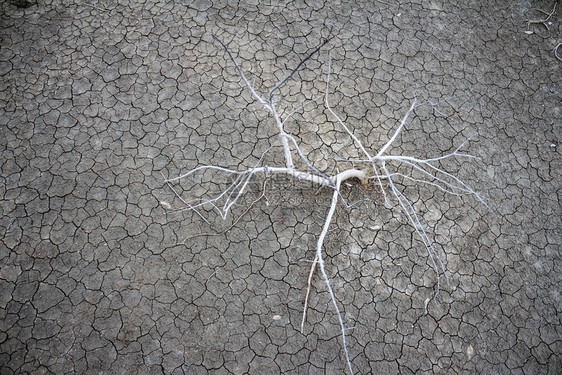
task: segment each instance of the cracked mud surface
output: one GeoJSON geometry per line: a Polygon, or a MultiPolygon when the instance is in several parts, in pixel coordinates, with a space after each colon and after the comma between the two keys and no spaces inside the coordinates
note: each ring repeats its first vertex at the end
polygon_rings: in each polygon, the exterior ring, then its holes
{"type": "MultiPolygon", "coordinates": [[[[414,99],[428,103],[416,110],[394,150],[415,156],[436,156],[450,151],[477,132],[466,148],[482,160],[462,160],[445,166],[486,198],[494,216],[472,197],[455,198],[429,186],[403,186],[425,222],[448,271],[449,282],[425,308],[437,280],[424,248],[399,210],[386,208],[380,191],[363,192],[358,185],[345,186],[343,194],[351,200],[370,199],[347,209],[340,204],[325,246],[326,266],[346,323],[349,350],[356,373],[547,374],[562,373],[561,149],[561,65],[551,50],[561,41],[561,9],[553,17],[549,33],[538,24],[526,35],[526,21],[535,9],[551,10],[551,1],[478,2],[414,1],[400,6],[371,1],[325,6],[319,0],[257,6],[257,1],[232,6],[228,1],[200,1],[164,4],[147,0],[132,2],[41,1],[26,8],[11,2],[0,3],[0,373],[5,374],[35,373],[196,374],[340,374],[346,371],[338,327],[323,281],[315,274],[304,335],[299,330],[310,262],[331,195],[329,191],[296,185],[277,177],[268,180],[265,197],[251,205],[262,192],[262,182],[256,183],[225,223],[205,211],[209,224],[193,213],[169,213],[182,205],[163,180],[204,164],[246,168],[253,166],[275,139],[275,125],[253,102],[212,33],[224,39],[258,88],[265,92],[326,34],[326,22],[334,26],[334,39],[282,90],[281,103],[288,108],[323,92],[329,51],[332,57],[331,105],[372,151],[382,147],[414,99]]],[[[311,107],[286,126],[319,170],[334,171],[334,159],[357,156],[321,106],[311,107]]],[[[200,180],[175,184],[182,197],[194,196],[225,187],[205,174],[200,180]]],[[[282,163],[281,151],[268,154],[270,166],[282,163]]]]}

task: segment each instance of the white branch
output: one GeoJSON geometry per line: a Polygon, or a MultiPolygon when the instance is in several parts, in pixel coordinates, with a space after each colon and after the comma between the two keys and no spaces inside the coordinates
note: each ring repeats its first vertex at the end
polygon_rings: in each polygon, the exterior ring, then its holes
{"type": "MultiPolygon", "coordinates": [[[[383,183],[390,189],[389,197],[396,201],[426,249],[437,278],[437,283],[433,297],[438,295],[440,288],[440,275],[443,274],[448,279],[444,263],[439,255],[411,201],[396,185],[394,179],[399,178],[435,188],[454,196],[473,195],[485,206],[489,209],[482,197],[459,178],[437,166],[443,161],[452,158],[463,158],[472,159],[477,157],[459,151],[470,141],[470,137],[452,152],[440,156],[423,159],[405,155],[392,155],[387,153],[404,128],[409,117],[417,106],[415,99],[401,120],[399,125],[390,138],[374,157],[369,150],[336,113],[332,108],[329,101],[329,92],[331,72],[331,58],[329,59],[325,93],[294,108],[282,119],[276,107],[277,101],[273,96],[300,68],[309,59],[327,43],[331,34],[320,45],[299,62],[291,72],[270,89],[266,99],[262,98],[248,80],[226,45],[217,36],[212,35],[222,46],[235,66],[241,79],[248,88],[252,95],[273,118],[283,147],[285,166],[272,166],[264,165],[265,155],[273,146],[264,152],[258,162],[252,167],[235,170],[213,165],[200,166],[178,176],[164,180],[185,206],[181,211],[193,211],[205,221],[209,223],[198,209],[207,206],[217,211],[223,221],[246,192],[255,174],[276,174],[283,175],[320,186],[333,189],[331,202],[320,234],[316,245],[315,258],[310,269],[301,327],[303,332],[312,279],[316,265],[318,265],[339,322],[343,348],[349,373],[353,374],[346,338],[346,327],[332,287],[326,271],[323,255],[324,242],[333,218],[339,198],[345,202],[340,191],[341,182],[357,177],[363,184],[376,179],[387,202],[388,198],[383,183]],[[284,125],[298,111],[323,97],[326,108],[353,143],[361,155],[358,160],[347,159],[354,163],[360,163],[360,168],[350,168],[334,175],[318,170],[303,151],[295,137],[284,130],[284,125]],[[174,189],[171,183],[209,171],[213,173],[212,183],[218,183],[229,178],[234,179],[223,190],[209,197],[186,200],[174,189]],[[408,173],[421,173],[421,177],[408,175],[408,173]],[[294,161],[298,162],[298,168],[294,165],[294,161]]],[[[263,194],[252,205],[265,195],[265,184],[263,194]]]]}
{"type": "Polygon", "coordinates": [[[254,97],[269,111],[271,111],[268,102],[262,99],[260,95],[256,92],[252,84],[248,81],[243,72],[243,71],[224,42],[214,34],[211,36],[220,43],[225,50],[229,56],[230,60],[234,63],[239,75],[245,83],[251,92],[254,97]]]}
{"type": "Polygon", "coordinates": [[[394,141],[398,135],[401,131],[405,124],[407,119],[412,111],[415,109],[416,105],[416,100],[414,100],[410,108],[407,112],[405,116],[403,118],[399,126],[393,135],[390,139],[383,147],[376,156],[379,159],[386,150],[394,141]]]}
{"type": "Polygon", "coordinates": [[[189,176],[201,170],[210,169],[221,171],[233,174],[243,174],[246,172],[242,171],[237,171],[225,168],[212,165],[204,165],[206,166],[201,166],[193,169],[184,174],[170,179],[166,179],[165,181],[167,182],[171,182],[179,180],[189,176]]]}
{"type": "Polygon", "coordinates": [[[316,256],[315,260],[318,264],[324,281],[329,293],[340,325],[342,341],[342,344],[345,355],[348,368],[351,374],[353,374],[353,370],[351,364],[347,347],[345,332],[346,330],[341,313],[338,306],[333,290],[330,284],[330,281],[325,269],[324,261],[322,253],[322,249],[325,237],[327,233],[333,217],[339,196],[338,191],[342,180],[338,177],[337,177],[330,207],[326,217],[323,229],[318,239],[316,250],[316,256]]]}

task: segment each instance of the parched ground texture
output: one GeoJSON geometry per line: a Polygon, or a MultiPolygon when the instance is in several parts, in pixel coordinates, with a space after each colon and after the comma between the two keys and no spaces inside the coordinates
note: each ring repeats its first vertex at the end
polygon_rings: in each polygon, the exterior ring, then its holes
{"type": "MultiPolygon", "coordinates": [[[[298,184],[278,176],[255,178],[243,199],[224,223],[210,209],[200,212],[209,222],[192,212],[172,212],[184,206],[172,188],[185,200],[222,190],[228,181],[221,173],[198,175],[168,187],[164,180],[206,163],[241,169],[254,166],[267,148],[274,145],[260,164],[283,165],[275,125],[242,85],[231,62],[212,34],[224,40],[261,93],[265,93],[333,28],[333,39],[278,92],[279,107],[287,111],[324,91],[330,53],[332,59],[330,105],[373,153],[386,142],[414,99],[421,102],[391,152],[421,157],[440,156],[475,134],[465,149],[482,159],[462,159],[441,165],[483,195],[493,214],[473,197],[452,197],[430,185],[400,184],[423,220],[447,270],[449,283],[427,304],[438,281],[423,245],[396,205],[386,208],[381,192],[349,181],[341,192],[353,206],[339,205],[325,245],[326,266],[346,325],[351,362],[356,374],[562,374],[561,137],[562,63],[552,51],[561,40],[562,5],[545,24],[525,24],[553,10],[550,1],[375,1],[292,1],[272,2],[244,1],[42,1],[34,2],[0,2],[0,374],[70,374],[340,374],[346,372],[339,327],[323,281],[317,273],[313,279],[308,316],[301,335],[300,324],[311,258],[331,197],[330,190],[298,184]]],[[[320,102],[298,112],[287,126],[313,164],[329,174],[350,164],[341,160],[361,156],[320,102]]]]}

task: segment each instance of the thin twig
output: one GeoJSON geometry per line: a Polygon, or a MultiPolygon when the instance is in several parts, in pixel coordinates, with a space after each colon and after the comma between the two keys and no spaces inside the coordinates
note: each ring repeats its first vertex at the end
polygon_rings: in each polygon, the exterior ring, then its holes
{"type": "Polygon", "coordinates": [[[329,30],[327,37],[323,40],[319,46],[315,48],[312,52],[299,62],[293,70],[288,74],[277,84],[271,89],[268,95],[268,103],[272,104],[272,99],[273,93],[277,90],[288,80],[297,72],[302,65],[319,51],[325,45],[330,41],[333,28],[333,25],[329,30]]]}
{"type": "Polygon", "coordinates": [[[530,31],[530,28],[532,24],[542,24],[549,32],[550,30],[549,25],[549,21],[556,11],[557,3],[555,3],[552,10],[549,12],[544,11],[540,9],[535,9],[539,12],[543,13],[547,17],[545,18],[533,20],[528,20],[526,21],[527,25],[527,30],[530,31]]]}
{"type": "MultiPolygon", "coordinates": [[[[341,119],[332,109],[329,104],[329,86],[331,70],[331,54],[329,57],[328,70],[326,82],[325,103],[328,110],[336,119],[340,125],[352,139],[367,158],[369,161],[373,158],[365,148],[362,143],[349,129],[346,125],[341,119]]],[[[372,167],[386,202],[387,198],[386,193],[381,181],[379,173],[377,168],[374,163],[370,163],[372,167]]]]}
{"type": "Polygon", "coordinates": [[[264,107],[269,108],[268,104],[263,100],[255,90],[252,84],[248,81],[243,72],[241,68],[226,45],[219,37],[212,33],[212,37],[220,43],[227,53],[230,59],[234,64],[241,78],[242,78],[246,85],[250,90],[252,94],[264,107]]]}
{"type": "Polygon", "coordinates": [[[311,289],[312,279],[318,260],[318,256],[319,255],[315,254],[315,257],[312,263],[309,274],[307,282],[307,289],[304,301],[304,304],[301,325],[301,334],[305,333],[304,332],[304,325],[306,320],[308,304],[309,297],[311,289]]]}
{"type": "Polygon", "coordinates": [[[416,101],[414,100],[410,108],[402,119],[400,124],[393,135],[385,145],[384,145],[376,156],[377,157],[381,157],[382,155],[386,150],[394,141],[398,135],[401,131],[405,124],[407,119],[412,111],[415,109],[416,105],[416,101]]]}
{"type": "Polygon", "coordinates": [[[559,48],[562,44],[562,43],[558,43],[555,47],[554,50],[554,54],[557,59],[561,61],[562,61],[562,57],[558,55],[558,50],[559,48]]]}
{"type": "MultiPolygon", "coordinates": [[[[209,233],[201,233],[193,235],[184,239],[180,244],[184,244],[188,240],[196,237],[205,236],[213,236],[222,235],[230,231],[241,219],[243,217],[247,214],[254,205],[256,203],[264,197],[265,197],[266,191],[267,180],[265,180],[263,185],[262,194],[250,204],[244,212],[226,229],[221,232],[209,233]]],[[[267,196],[266,199],[267,201],[267,196]]]]}
{"type": "MultiPolygon", "coordinates": [[[[323,229],[318,239],[316,250],[316,262],[313,262],[313,268],[317,262],[328,291],[337,316],[341,331],[342,343],[347,365],[350,372],[353,375],[353,371],[347,347],[345,331],[346,331],[341,312],[340,311],[328,276],[325,269],[322,251],[324,240],[332,220],[338,200],[339,194],[338,194],[341,183],[341,178],[336,178],[335,188],[332,197],[331,205],[326,217],[323,229]]],[[[312,274],[313,270],[311,270],[312,274]]]]}
{"type": "Polygon", "coordinates": [[[106,12],[110,10],[103,8],[101,8],[99,7],[91,4],[85,3],[82,5],[88,6],[101,11],[106,12]]]}

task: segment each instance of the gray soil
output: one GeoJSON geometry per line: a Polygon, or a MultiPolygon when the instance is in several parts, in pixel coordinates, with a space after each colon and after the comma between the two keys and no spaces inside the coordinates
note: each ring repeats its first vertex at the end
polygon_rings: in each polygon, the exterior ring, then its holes
{"type": "MultiPolygon", "coordinates": [[[[314,276],[304,333],[300,326],[310,264],[332,192],[277,176],[256,176],[245,195],[224,222],[210,207],[197,213],[173,211],[185,207],[173,189],[186,201],[225,189],[230,177],[220,173],[202,173],[168,186],[165,180],[207,163],[237,169],[252,167],[272,144],[261,165],[283,166],[275,125],[242,85],[234,66],[212,34],[217,34],[228,46],[260,93],[265,94],[333,29],[333,39],[276,93],[279,108],[286,112],[323,93],[331,54],[330,105],[373,153],[387,141],[415,98],[419,104],[390,153],[430,158],[451,152],[467,138],[474,136],[463,149],[481,159],[458,158],[440,164],[483,196],[491,211],[472,196],[454,197],[430,185],[401,181],[400,186],[420,216],[447,271],[437,298],[432,298],[438,279],[426,250],[396,202],[385,208],[383,192],[349,181],[341,191],[348,204],[339,203],[324,249],[327,270],[343,317],[353,369],[358,374],[562,374],[562,336],[561,183],[562,63],[554,53],[561,40],[562,3],[547,22],[527,24],[526,20],[544,18],[554,7],[553,1],[389,1],[281,1],[240,1],[133,1],[11,0],[0,3],[0,374],[339,374],[347,372],[337,318],[325,286],[318,272],[314,276]]],[[[319,101],[298,112],[285,128],[300,141],[303,152],[318,169],[331,174],[352,164],[341,160],[361,156],[319,101]]]]}

